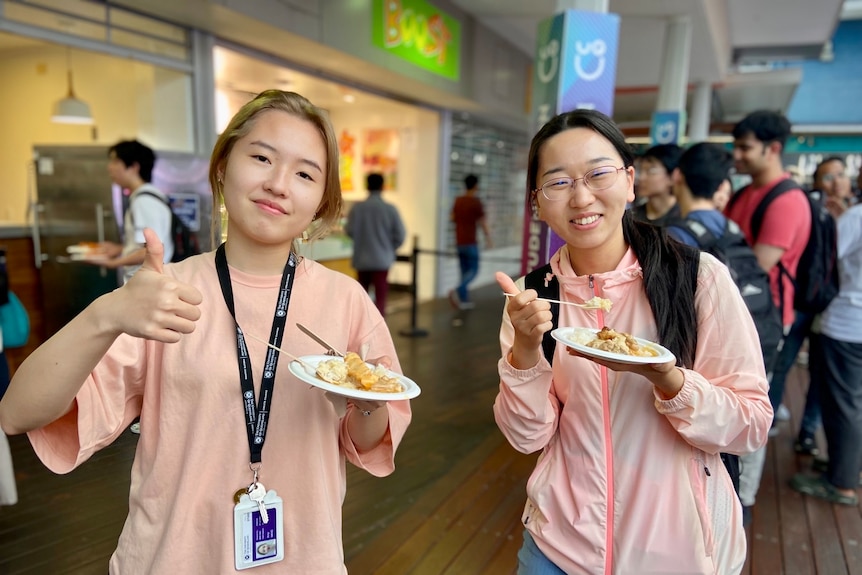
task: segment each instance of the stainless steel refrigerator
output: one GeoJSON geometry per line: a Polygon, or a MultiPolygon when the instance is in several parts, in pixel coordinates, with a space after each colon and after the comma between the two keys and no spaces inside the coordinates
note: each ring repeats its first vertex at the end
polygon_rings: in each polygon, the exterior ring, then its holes
{"type": "MultiPolygon", "coordinates": [[[[82,242],[108,241],[122,243],[123,214],[128,204],[128,191],[113,185],[107,173],[108,146],[57,146],[46,145],[34,147],[33,179],[35,184],[35,197],[31,204],[31,217],[37,266],[40,270],[46,332],[48,338],[99,296],[118,287],[121,282],[120,272],[72,260],[66,248],[82,242]]],[[[212,200],[208,179],[208,159],[188,154],[156,151],[157,159],[153,174],[153,184],[167,194],[176,212],[197,234],[203,251],[211,248],[211,230],[212,200]]]]}

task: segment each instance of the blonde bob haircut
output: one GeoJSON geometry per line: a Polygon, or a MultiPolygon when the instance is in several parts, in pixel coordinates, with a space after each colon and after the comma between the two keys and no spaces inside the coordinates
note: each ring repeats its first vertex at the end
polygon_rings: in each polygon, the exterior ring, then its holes
{"type": "MultiPolygon", "coordinates": [[[[213,207],[221,206],[224,200],[222,184],[219,180],[219,174],[223,172],[236,141],[249,133],[258,117],[264,112],[271,110],[281,111],[311,123],[316,127],[324,142],[327,152],[324,193],[308,232],[310,239],[316,239],[325,235],[340,220],[342,209],[342,198],[339,175],[338,142],[328,114],[322,109],[315,106],[303,96],[293,92],[271,89],[262,92],[242,107],[233,117],[216,142],[211,158],[209,172],[209,179],[213,195],[213,207]]],[[[218,209],[213,209],[213,230],[218,229],[220,216],[218,209]]]]}

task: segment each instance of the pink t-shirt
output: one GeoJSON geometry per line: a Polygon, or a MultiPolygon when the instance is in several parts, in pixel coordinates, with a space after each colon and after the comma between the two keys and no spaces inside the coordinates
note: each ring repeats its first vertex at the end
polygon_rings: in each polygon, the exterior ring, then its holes
{"type": "MultiPolygon", "coordinates": [[[[811,229],[811,214],[809,204],[804,192],[800,189],[791,190],[777,197],[765,212],[756,243],[752,235],[751,222],[753,214],[760,202],[774,186],[787,177],[783,176],[759,188],[746,188],[744,195],[727,208],[726,215],[740,226],[747,240],[752,247],[757,243],[776,247],[785,250],[780,261],[791,275],[795,276],[799,261],[807,244],[811,229]]],[[[794,285],[788,277],[782,276],[784,291],[783,323],[786,327],[794,322],[794,285]]],[[[776,306],[781,306],[779,287],[779,269],[776,264],[769,272],[772,295],[776,306]]]]}
{"type": "MultiPolygon", "coordinates": [[[[234,326],[219,288],[212,252],[167,266],[165,271],[202,291],[201,317],[194,331],[175,344],[165,344],[120,336],[77,394],[75,408],[66,417],[28,435],[45,466],[58,473],[68,472],[110,443],[140,414],[141,434],[131,473],[129,514],[110,564],[110,573],[209,575],[234,571],[233,493],[250,483],[249,452],[239,380],[234,326]]],[[[344,575],[345,571],[342,543],[342,504],[346,487],[345,460],[377,476],[386,476],[394,470],[394,453],[412,417],[408,401],[389,402],[390,428],[382,443],[368,453],[358,454],[347,432],[346,419],[340,419],[322,392],[289,373],[287,357],[278,362],[270,421],[263,452],[260,481],[284,499],[285,560],[253,569],[255,574],[300,573],[311,575],[344,575]]],[[[364,290],[353,279],[306,259],[299,264],[292,291],[282,347],[296,356],[324,353],[320,346],[298,330],[295,323],[304,323],[341,350],[358,350],[364,342],[370,345],[368,357],[391,356],[395,371],[401,371],[388,328],[364,290]]],[[[238,321],[246,333],[268,339],[281,276],[252,276],[230,268],[238,321]]],[[[247,337],[257,394],[267,346],[247,337]]]]}

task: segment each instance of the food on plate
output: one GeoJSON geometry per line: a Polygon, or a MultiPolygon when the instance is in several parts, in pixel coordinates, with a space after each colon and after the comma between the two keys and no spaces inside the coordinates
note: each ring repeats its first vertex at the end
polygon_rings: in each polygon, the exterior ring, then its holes
{"type": "Polygon", "coordinates": [[[344,358],[334,358],[330,360],[321,361],[317,366],[316,371],[317,376],[329,383],[348,388],[374,392],[391,393],[399,393],[404,391],[404,387],[396,378],[389,375],[386,369],[381,366],[370,368],[355,352],[348,352],[344,358]]]}
{"type": "Polygon", "coordinates": [[[585,302],[585,305],[595,309],[601,309],[604,311],[610,311],[612,306],[612,301],[608,299],[595,296],[585,302]]]}
{"type": "Polygon", "coordinates": [[[77,244],[71,245],[66,248],[67,253],[72,254],[89,254],[100,250],[100,244],[97,242],[80,242],[77,244]]]}
{"type": "Polygon", "coordinates": [[[647,346],[640,345],[631,334],[623,332],[618,332],[606,326],[596,333],[595,339],[587,343],[585,346],[612,353],[643,357],[656,357],[658,354],[657,350],[647,346]]]}

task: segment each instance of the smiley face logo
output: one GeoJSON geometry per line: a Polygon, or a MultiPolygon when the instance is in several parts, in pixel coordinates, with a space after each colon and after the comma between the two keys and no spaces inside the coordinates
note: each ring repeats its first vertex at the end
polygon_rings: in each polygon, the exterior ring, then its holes
{"type": "Polygon", "coordinates": [[[538,61],[536,67],[539,81],[544,84],[551,82],[556,75],[559,67],[559,59],[560,47],[559,43],[556,39],[552,39],[544,46],[539,50],[538,61]]]}
{"type": "Polygon", "coordinates": [[[604,41],[599,38],[591,42],[583,43],[580,41],[576,42],[576,55],[574,61],[574,66],[575,72],[579,78],[588,81],[593,81],[601,77],[605,69],[607,46],[604,41]]]}

